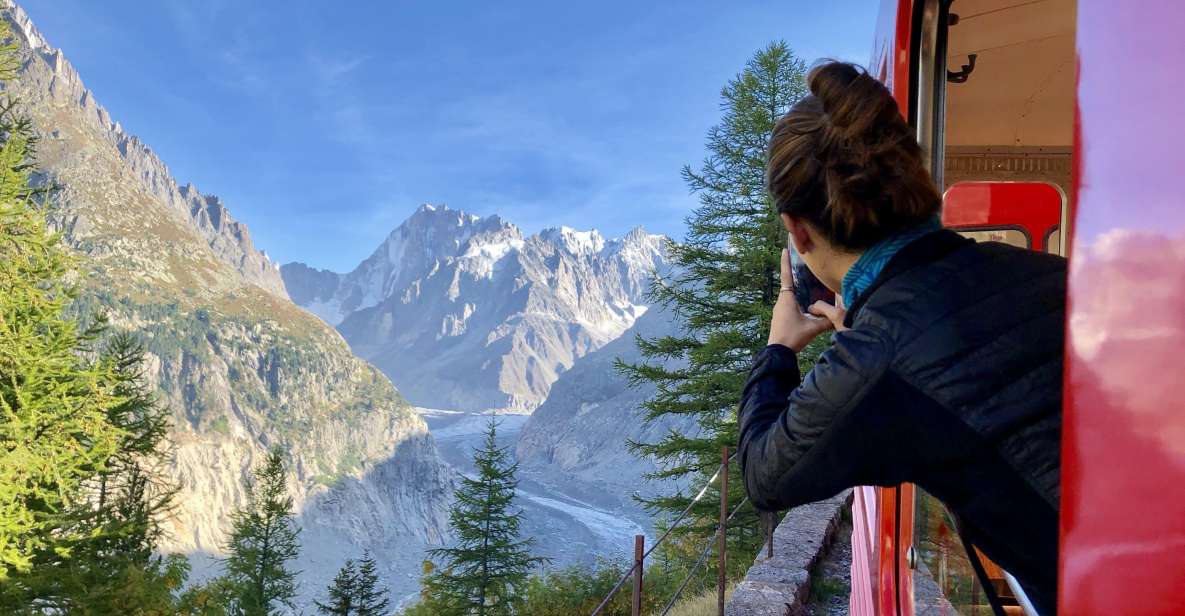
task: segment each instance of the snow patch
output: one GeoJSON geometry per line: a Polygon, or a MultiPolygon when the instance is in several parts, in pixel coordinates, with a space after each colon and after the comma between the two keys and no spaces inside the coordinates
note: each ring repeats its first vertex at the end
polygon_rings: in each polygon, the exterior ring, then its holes
{"type": "Polygon", "coordinates": [[[471,303],[465,303],[460,314],[452,313],[446,315],[442,321],[441,328],[436,337],[436,340],[440,340],[445,337],[453,337],[461,335],[465,333],[468,320],[476,310],[476,305],[471,303]]]}
{"type": "Polygon", "coordinates": [[[608,307],[609,318],[594,321],[583,317],[577,317],[575,321],[590,331],[607,340],[615,339],[631,327],[647,310],[648,306],[626,303],[610,303],[608,307]]]}
{"type": "Polygon", "coordinates": [[[576,254],[586,254],[599,252],[604,248],[605,242],[603,238],[596,230],[584,231],[579,231],[562,225],[561,230],[561,235],[570,251],[576,254]]]}
{"type": "Polygon", "coordinates": [[[328,324],[335,327],[342,322],[346,316],[341,307],[340,301],[336,296],[326,300],[316,299],[302,306],[306,310],[310,312],[324,321],[328,324]]]}
{"type": "Polygon", "coordinates": [[[490,243],[470,242],[467,250],[460,257],[465,260],[465,270],[477,276],[485,278],[492,278],[498,264],[509,255],[521,251],[525,243],[523,239],[511,238],[504,240],[490,243]]]}
{"type": "Polygon", "coordinates": [[[597,230],[581,231],[565,226],[557,228],[550,228],[540,231],[539,237],[553,244],[574,255],[590,255],[599,253],[605,248],[606,242],[597,230]]]}

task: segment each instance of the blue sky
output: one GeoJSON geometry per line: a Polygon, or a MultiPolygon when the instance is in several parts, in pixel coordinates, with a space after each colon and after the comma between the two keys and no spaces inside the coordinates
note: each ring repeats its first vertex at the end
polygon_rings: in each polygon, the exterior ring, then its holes
{"type": "Polygon", "coordinates": [[[612,238],[640,224],[652,231],[679,236],[694,202],[679,178],[680,167],[702,160],[704,134],[719,118],[719,89],[759,47],[782,38],[808,63],[823,56],[867,62],[876,16],[877,0],[787,0],[780,2],[454,2],[345,2],[180,0],[20,0],[50,44],[61,47],[110,114],[157,151],[178,180],[223,197],[234,216],[248,224],[256,244],[277,259],[348,272],[422,202],[441,203],[481,215],[497,213],[531,233],[547,226],[595,227],[612,238]]]}

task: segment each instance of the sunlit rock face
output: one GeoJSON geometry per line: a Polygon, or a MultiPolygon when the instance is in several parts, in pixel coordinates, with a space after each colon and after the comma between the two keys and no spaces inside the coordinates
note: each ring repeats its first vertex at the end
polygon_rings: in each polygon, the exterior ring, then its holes
{"type": "Polygon", "coordinates": [[[652,383],[631,387],[624,375],[615,369],[615,362],[637,363],[643,359],[637,349],[636,336],[651,338],[677,333],[670,313],[656,307],[639,318],[631,329],[614,341],[580,359],[555,382],[546,401],[534,412],[523,428],[515,449],[517,459],[525,470],[577,480],[601,493],[619,495],[641,494],[647,496],[671,490],[674,486],[666,483],[647,481],[644,476],[658,468],[654,460],[642,457],[629,450],[628,442],[655,443],[674,430],[690,437],[699,433],[695,418],[663,418],[647,422],[642,404],[656,393],[652,383]]]}
{"type": "Polygon", "coordinates": [[[114,329],[136,331],[149,352],[145,375],[173,414],[172,457],[165,471],[180,483],[176,512],[167,522],[170,535],[161,549],[208,556],[220,555],[230,526],[229,513],[244,500],[242,481],[272,445],[289,451],[289,483],[302,525],[302,604],[325,585],[342,561],[371,547],[396,593],[413,590],[425,544],[439,542],[445,532],[452,478],[423,422],[380,371],[355,356],[335,329],[290,302],[277,266],[253,246],[246,227],[232,218],[221,200],[175,181],[162,161],[100,106],[61,51],[50,46],[21,9],[2,1],[3,16],[12,26],[22,62],[19,77],[2,88],[20,99],[41,136],[38,179],[59,185],[50,208],[51,221],[81,259],[79,314],[107,313],[114,329]]]}
{"type": "MultiPolygon", "coordinates": [[[[65,173],[70,170],[92,175],[97,182],[100,173],[164,207],[175,222],[184,222],[207,246],[211,255],[237,271],[239,277],[281,297],[286,297],[278,266],[261,251],[256,250],[245,225],[233,219],[219,197],[200,193],[192,184],[181,185],[171,176],[168,168],[148,145],[122,127],[97,101],[60,49],[52,48],[23,11],[6,0],[1,4],[22,48],[21,52],[26,60],[18,82],[10,85],[30,104],[46,134],[42,157],[53,173],[65,173]],[[48,160],[50,154],[58,154],[62,159],[48,160]]],[[[92,205],[109,215],[105,221],[101,215],[89,222],[119,224],[115,219],[129,218],[138,211],[131,209],[120,216],[117,210],[122,202],[114,197],[127,197],[115,185],[85,187],[68,185],[65,190],[117,190],[109,199],[92,205]]]]}
{"type": "Polygon", "coordinates": [[[666,239],[638,228],[619,239],[606,240],[597,232],[554,227],[529,236],[498,216],[480,217],[442,206],[424,205],[389,235],[373,254],[348,274],[337,274],[296,263],[283,266],[284,281],[296,302],[337,327],[356,352],[382,369],[411,401],[419,406],[474,411],[494,409],[529,413],[545,399],[557,377],[578,358],[621,336],[646,310],[645,293],[654,271],[664,265],[666,239]]]}

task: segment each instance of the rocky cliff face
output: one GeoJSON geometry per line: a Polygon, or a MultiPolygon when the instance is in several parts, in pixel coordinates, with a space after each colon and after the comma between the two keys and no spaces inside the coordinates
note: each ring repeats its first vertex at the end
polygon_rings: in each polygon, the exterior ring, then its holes
{"type": "MultiPolygon", "coordinates": [[[[168,168],[146,144],[124,130],[96,100],[61,50],[50,46],[25,13],[8,0],[1,3],[27,58],[18,86],[22,95],[32,95],[28,102],[49,103],[54,106],[42,118],[62,123],[45,125],[47,142],[71,144],[80,139],[101,141],[114,148],[115,160],[109,161],[120,166],[121,182],[134,182],[139,192],[187,220],[216,258],[236,270],[241,278],[281,297],[286,297],[278,267],[262,252],[255,249],[245,225],[234,220],[218,197],[202,194],[191,184],[180,186],[170,174],[168,168]]],[[[89,152],[76,152],[74,159],[92,159],[89,152]]]]}
{"type": "Polygon", "coordinates": [[[167,168],[146,145],[124,131],[94,99],[60,50],[51,48],[21,9],[4,0],[0,10],[13,29],[22,63],[18,79],[2,85],[6,93],[19,97],[43,137],[38,154],[44,180],[61,186],[51,205],[51,218],[82,259],[80,313],[106,312],[114,327],[137,331],[150,353],[147,375],[174,413],[174,459],[171,470],[182,487],[166,551],[219,555],[229,527],[228,513],[243,500],[242,481],[270,445],[282,445],[291,453],[289,482],[304,527],[302,562],[308,592],[320,591],[341,561],[370,546],[386,566],[385,572],[397,593],[413,587],[423,544],[441,540],[452,481],[424,424],[380,371],[355,357],[334,329],[289,302],[276,266],[254,248],[244,225],[233,220],[220,200],[174,181],[167,168]]]}
{"type": "Polygon", "coordinates": [[[579,481],[601,493],[627,496],[636,492],[647,496],[667,486],[645,480],[643,475],[657,468],[653,460],[640,458],[628,450],[627,441],[656,442],[673,429],[691,436],[699,431],[693,419],[680,420],[665,418],[649,423],[645,422],[642,404],[655,393],[654,386],[648,384],[633,388],[614,367],[615,359],[634,364],[642,359],[636,345],[636,335],[651,338],[674,333],[675,327],[669,314],[660,308],[654,308],[638,319],[634,326],[613,342],[581,358],[553,384],[548,398],[528,419],[521,432],[515,449],[516,458],[527,472],[540,473],[545,477],[579,481]]]}
{"type": "Polygon", "coordinates": [[[295,301],[339,328],[356,353],[378,365],[413,403],[422,406],[472,411],[495,409],[530,412],[546,398],[553,381],[579,357],[619,337],[646,310],[643,296],[652,272],[664,263],[665,238],[636,229],[622,239],[606,240],[595,231],[580,232],[568,228],[548,229],[530,237],[497,216],[482,218],[444,207],[424,206],[389,235],[373,254],[350,273],[339,274],[288,263],[281,270],[295,301]]]}

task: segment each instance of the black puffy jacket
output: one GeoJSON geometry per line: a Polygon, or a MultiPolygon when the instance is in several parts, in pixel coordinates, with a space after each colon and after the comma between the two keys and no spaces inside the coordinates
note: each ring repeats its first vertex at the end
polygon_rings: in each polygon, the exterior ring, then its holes
{"type": "Polygon", "coordinates": [[[961,519],[964,531],[986,555],[1016,577],[1041,613],[1055,614],[1066,260],[993,242],[977,243],[945,230],[922,236],[899,251],[846,315],[849,329],[835,334],[833,345],[802,380],[793,350],[772,344],[756,357],[741,400],[739,456],[749,497],[759,509],[780,510],[826,498],[856,485],[890,486],[911,481],[942,501],[961,519]]]}

